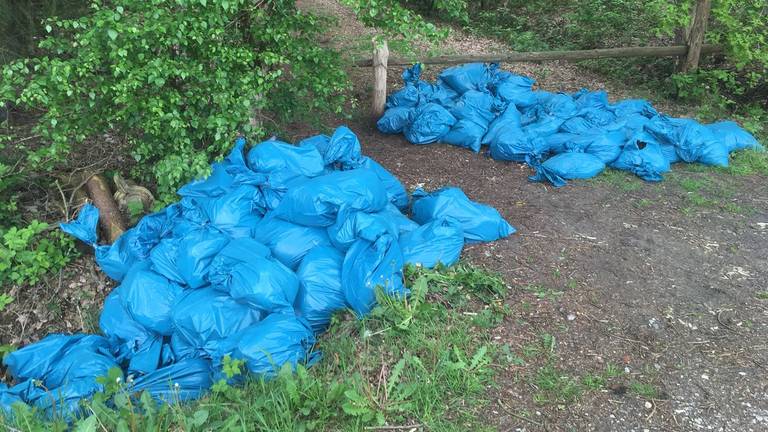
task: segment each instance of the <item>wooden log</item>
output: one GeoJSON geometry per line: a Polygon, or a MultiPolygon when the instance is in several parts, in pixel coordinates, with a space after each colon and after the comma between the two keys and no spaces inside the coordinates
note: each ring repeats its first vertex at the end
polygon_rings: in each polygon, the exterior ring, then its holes
{"type": "Polygon", "coordinates": [[[374,77],[374,81],[372,103],[372,116],[376,120],[383,115],[385,108],[387,92],[387,72],[389,51],[386,40],[378,44],[375,39],[373,42],[374,46],[372,62],[374,77]]]}
{"type": "MultiPolygon", "coordinates": [[[[518,52],[505,54],[474,56],[443,56],[420,59],[412,59],[394,58],[388,59],[387,66],[408,66],[416,62],[424,64],[458,64],[476,62],[495,62],[499,63],[532,62],[556,60],[579,61],[583,60],[607,58],[642,57],[685,57],[688,53],[688,46],[679,46],[657,47],[632,47],[566,51],[528,52],[518,52]]],[[[722,45],[702,44],[700,54],[715,54],[724,52],[722,45]]],[[[360,67],[370,67],[373,63],[372,59],[358,60],[354,65],[360,67]]]]}
{"type": "Polygon", "coordinates": [[[711,0],[698,0],[696,5],[687,43],[688,47],[686,59],[682,66],[682,72],[690,72],[694,71],[698,68],[702,51],[706,28],[709,17],[711,6],[711,0]]]}
{"type": "Polygon", "coordinates": [[[108,183],[106,179],[100,175],[93,175],[87,181],[85,185],[88,193],[94,204],[99,210],[99,222],[109,242],[112,243],[125,231],[125,225],[108,183]]]}

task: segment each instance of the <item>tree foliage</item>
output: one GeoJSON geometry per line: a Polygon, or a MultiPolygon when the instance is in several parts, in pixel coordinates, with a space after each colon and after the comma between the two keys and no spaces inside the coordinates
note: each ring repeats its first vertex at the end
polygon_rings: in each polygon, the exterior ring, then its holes
{"type": "Polygon", "coordinates": [[[92,2],[90,14],[71,20],[49,19],[44,26],[48,34],[40,44],[41,55],[4,66],[0,97],[6,102],[25,109],[44,109],[36,130],[50,144],[29,154],[30,162],[51,165],[62,159],[76,144],[91,140],[102,140],[103,134],[110,133],[127,141],[142,174],[153,174],[161,198],[173,200],[175,188],[181,183],[204,172],[210,159],[223,154],[238,131],[254,139],[264,131],[248,121],[266,110],[284,118],[318,109],[341,110],[347,81],[338,56],[333,51],[316,46],[315,37],[321,26],[318,18],[297,10],[292,1],[280,0],[265,2],[238,0],[118,0],[92,2]]]}

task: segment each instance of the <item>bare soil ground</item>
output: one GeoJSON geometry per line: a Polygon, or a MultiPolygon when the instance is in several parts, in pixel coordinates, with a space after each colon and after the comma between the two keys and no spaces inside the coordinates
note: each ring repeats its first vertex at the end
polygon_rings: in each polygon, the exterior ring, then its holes
{"type": "MultiPolygon", "coordinates": [[[[471,262],[502,273],[513,290],[508,302],[510,313],[493,332],[495,342],[508,347],[508,364],[499,366],[498,386],[488,390],[494,402],[486,418],[500,430],[607,431],[768,431],[768,343],[768,301],[764,300],[768,279],[768,179],[761,176],[737,176],[678,165],[663,183],[654,184],[614,171],[591,181],[573,182],[560,190],[526,180],[531,170],[523,165],[504,163],[448,145],[411,146],[402,136],[382,136],[364,113],[349,124],[363,143],[364,152],[386,166],[410,188],[421,185],[430,190],[449,184],[461,187],[471,198],[494,206],[520,231],[509,239],[467,248],[464,256],[471,262]]],[[[567,63],[503,65],[505,69],[535,77],[540,87],[552,91],[606,88],[613,99],[648,96],[567,63]]],[[[356,46],[351,41],[368,39],[371,31],[362,27],[347,10],[330,0],[304,1],[304,7],[336,16],[343,24],[334,35],[337,45],[356,46]]],[[[500,49],[498,42],[454,33],[442,47],[444,52],[480,53],[500,49]]],[[[358,69],[351,71],[362,114],[369,107],[370,71],[358,69]]],[[[676,115],[686,114],[690,108],[655,99],[658,109],[676,115]]],[[[390,68],[389,91],[399,88],[399,69],[390,68]]]]}

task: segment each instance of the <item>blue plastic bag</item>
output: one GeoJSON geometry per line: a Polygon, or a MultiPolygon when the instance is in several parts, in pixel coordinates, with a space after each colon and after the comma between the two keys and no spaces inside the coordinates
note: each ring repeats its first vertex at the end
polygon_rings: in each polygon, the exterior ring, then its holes
{"type": "Polygon", "coordinates": [[[532,86],[535,84],[535,80],[521,75],[509,74],[491,85],[491,90],[497,97],[506,102],[512,104],[521,109],[535,105],[537,101],[536,97],[532,90],[532,86]]]}
{"type": "Polygon", "coordinates": [[[422,80],[419,84],[420,91],[420,95],[423,101],[427,103],[436,103],[449,109],[453,107],[459,97],[459,94],[450,88],[440,83],[433,85],[427,84],[429,87],[429,91],[425,91],[425,84],[422,80]]]}
{"type": "Polygon", "coordinates": [[[509,236],[516,231],[510,224],[503,219],[497,210],[489,206],[471,201],[460,189],[449,187],[428,194],[421,190],[415,191],[413,195],[419,198],[414,201],[412,208],[412,219],[418,223],[424,225],[435,220],[451,218],[460,223],[467,243],[473,243],[483,241],[492,241],[509,236]]]}
{"type": "Polygon", "coordinates": [[[442,136],[441,142],[469,149],[476,153],[480,151],[482,138],[485,134],[487,129],[485,125],[480,124],[468,119],[461,119],[451,128],[449,132],[442,136]]]}
{"type": "Polygon", "coordinates": [[[288,268],[295,270],[308,252],[317,246],[329,246],[331,242],[325,229],[317,227],[311,227],[299,225],[282,220],[272,214],[268,214],[256,227],[253,238],[269,247],[273,256],[288,268]]]}
{"type": "Polygon", "coordinates": [[[234,188],[229,192],[221,196],[212,198],[193,198],[193,200],[209,223],[218,229],[225,232],[234,237],[249,237],[254,227],[260,220],[265,211],[263,204],[264,200],[261,189],[251,185],[243,184],[234,188]]]}
{"type": "Polygon", "coordinates": [[[545,137],[557,133],[565,121],[565,119],[552,115],[546,114],[542,114],[532,123],[528,123],[523,126],[523,131],[530,136],[541,137],[545,137]]]}
{"type": "Polygon", "coordinates": [[[355,134],[347,126],[339,126],[328,140],[326,145],[318,147],[320,153],[326,166],[335,166],[344,167],[348,169],[357,166],[360,162],[362,158],[360,142],[355,134]]]}
{"type": "Polygon", "coordinates": [[[489,124],[488,129],[481,142],[483,144],[489,144],[496,140],[497,136],[508,129],[512,130],[514,132],[518,132],[522,126],[521,121],[521,114],[514,104],[509,104],[499,116],[498,116],[489,124]]]}
{"type": "Polygon", "coordinates": [[[420,97],[419,89],[412,83],[406,83],[401,89],[391,94],[387,97],[386,106],[388,109],[397,108],[413,108],[419,103],[420,97]]]}
{"type": "Polygon", "coordinates": [[[647,100],[633,99],[628,99],[626,100],[620,101],[614,104],[610,105],[610,108],[618,118],[621,118],[635,114],[639,114],[645,117],[650,118],[658,115],[657,111],[647,100]]]}
{"type": "Polygon", "coordinates": [[[403,235],[399,240],[405,264],[417,265],[426,268],[433,268],[439,264],[450,266],[457,262],[464,244],[464,233],[459,222],[449,218],[447,219],[438,219],[426,224],[411,232],[403,235]]]}
{"type": "Polygon", "coordinates": [[[140,263],[131,268],[119,287],[121,303],[132,319],[146,329],[158,334],[169,336],[172,332],[172,310],[177,299],[181,294],[183,290],[180,286],[150,269],[148,263],[140,263]]]}
{"type": "MultiPolygon", "coordinates": [[[[246,305],[236,302],[232,297],[213,288],[204,288],[197,290],[189,290],[181,297],[175,306],[172,317],[174,329],[173,337],[182,339],[186,352],[180,353],[174,350],[176,355],[183,354],[179,357],[195,357],[210,358],[218,349],[219,342],[227,337],[260,321],[265,314],[246,305]]],[[[178,340],[174,345],[179,346],[178,340]]]]}
{"type": "Polygon", "coordinates": [[[676,146],[678,154],[683,160],[700,163],[713,166],[727,167],[729,163],[728,150],[726,143],[717,139],[711,130],[700,124],[692,121],[686,123],[678,129],[678,133],[676,146]]]}
{"type": "Polygon", "coordinates": [[[565,121],[560,127],[558,132],[564,133],[577,134],[581,134],[590,132],[596,127],[584,117],[578,116],[577,117],[573,117],[565,121]]]}
{"type": "Polygon", "coordinates": [[[225,249],[214,258],[209,273],[209,279],[215,288],[230,295],[236,300],[242,303],[258,309],[263,313],[282,312],[291,312],[298,288],[298,280],[295,274],[283,264],[264,255],[264,251],[255,240],[247,239],[240,239],[242,247],[225,249]],[[248,244],[254,245],[249,249],[248,244]]]}
{"type": "Polygon", "coordinates": [[[136,379],[131,386],[131,390],[136,393],[147,391],[154,399],[170,404],[197,399],[204,395],[213,384],[211,362],[203,359],[185,359],[160,369],[136,379]]]}
{"type": "Polygon", "coordinates": [[[347,304],[352,308],[359,318],[366,316],[376,303],[376,290],[380,289],[386,295],[397,297],[403,297],[408,295],[408,290],[404,287],[402,269],[404,264],[401,250],[395,238],[388,234],[384,234],[374,241],[359,238],[346,253],[342,267],[342,285],[347,304]]]}
{"type": "Polygon", "coordinates": [[[403,133],[404,129],[411,123],[416,111],[411,107],[393,107],[386,110],[384,114],[377,122],[377,127],[380,132],[387,134],[396,134],[403,133]]]}
{"type": "Polygon", "coordinates": [[[227,355],[233,359],[245,361],[245,365],[251,373],[267,379],[275,376],[283,365],[287,364],[295,368],[298,363],[311,363],[316,357],[311,351],[315,342],[313,333],[306,321],[292,314],[273,313],[260,322],[231,336],[223,342],[214,362],[214,367],[220,368],[222,358],[227,355]]]}
{"type": "MultiPolygon", "coordinates": [[[[3,401],[11,403],[22,401],[36,406],[49,416],[67,416],[78,411],[80,400],[91,396],[103,387],[95,381],[97,377],[106,375],[109,369],[116,367],[117,363],[111,353],[109,341],[101,336],[80,334],[74,335],[51,334],[42,340],[22,348],[7,355],[4,360],[9,372],[19,384],[13,388],[3,401]],[[37,388],[32,382],[38,379],[47,391],[37,388]]],[[[6,412],[11,406],[3,406],[6,412]]]]}
{"type": "Polygon", "coordinates": [[[96,377],[106,376],[110,368],[119,366],[111,352],[111,346],[108,340],[102,336],[92,335],[85,335],[68,348],[48,372],[45,376],[37,377],[43,380],[46,386],[51,389],[79,380],[88,380],[92,386],[96,383],[96,377]]]}
{"type": "Polygon", "coordinates": [[[391,213],[385,209],[375,213],[371,213],[359,211],[346,211],[340,212],[335,223],[327,228],[328,236],[332,245],[342,251],[346,251],[358,239],[362,238],[370,241],[374,241],[382,235],[389,234],[396,238],[399,234],[399,228],[391,213]]]}
{"type": "Polygon", "coordinates": [[[300,281],[300,285],[295,304],[296,313],[307,321],[316,335],[326,330],[333,313],[346,307],[345,299],[341,283],[341,270],[344,257],[339,251],[332,247],[318,247],[307,253],[297,271],[297,275],[300,281]]]}
{"type": "Polygon", "coordinates": [[[559,93],[555,94],[543,92],[538,92],[540,106],[538,107],[540,115],[544,114],[563,120],[563,121],[571,117],[576,115],[578,111],[578,107],[572,96],[564,93],[559,93]]]}
{"type": "Polygon", "coordinates": [[[580,137],[576,139],[575,143],[580,146],[583,145],[583,151],[597,157],[605,164],[611,163],[619,156],[626,141],[625,133],[622,131],[609,131],[580,137]]]}
{"type": "Polygon", "coordinates": [[[710,129],[691,119],[678,119],[661,116],[654,118],[645,126],[645,130],[662,145],[674,145],[681,160],[688,162],[699,162],[707,165],[727,167],[729,162],[727,145],[722,141],[717,139],[710,129]]]}
{"type": "Polygon", "coordinates": [[[94,247],[97,262],[102,270],[114,280],[121,281],[129,269],[136,263],[147,259],[152,248],[165,236],[169,235],[178,212],[178,207],[170,206],[166,209],[157,213],[146,216],[140,220],[137,226],[127,231],[111,245],[97,245],[97,227],[99,215],[98,209],[90,204],[85,204],[81,210],[76,221],[60,224],[61,230],[94,247]]]}
{"type": "Polygon", "coordinates": [[[281,203],[274,211],[274,216],[298,224],[308,226],[325,227],[333,224],[340,209],[357,210],[372,212],[379,211],[386,206],[388,199],[384,186],[375,172],[369,169],[356,169],[335,172],[314,178],[290,190],[284,197],[281,203]]]}
{"type": "Polygon", "coordinates": [[[247,159],[249,168],[258,173],[268,173],[272,175],[277,175],[283,180],[298,176],[313,177],[323,173],[325,164],[319,151],[315,148],[304,146],[296,146],[273,139],[255,145],[248,153],[247,159]]]}
{"type": "Polygon", "coordinates": [[[86,203],[80,210],[76,219],[72,222],[59,224],[61,230],[66,233],[78,239],[91,246],[96,247],[98,239],[97,234],[97,228],[99,216],[99,210],[93,205],[86,203]]]}
{"type": "Polygon", "coordinates": [[[762,147],[754,136],[742,128],[736,123],[732,121],[723,121],[707,125],[705,126],[714,136],[719,142],[723,143],[729,152],[745,149],[761,149],[762,147]]]}
{"type": "Polygon", "coordinates": [[[470,120],[479,125],[486,127],[496,116],[494,112],[494,98],[490,93],[481,91],[472,90],[463,94],[452,109],[451,114],[458,120],[470,120]]]}
{"type": "Polygon", "coordinates": [[[120,289],[116,288],[106,297],[99,320],[99,326],[103,334],[108,338],[119,362],[130,361],[132,370],[146,373],[156,369],[160,361],[160,353],[158,349],[162,344],[161,339],[132,319],[124,307],[120,297],[120,289]]]}
{"type": "Polygon", "coordinates": [[[230,237],[216,230],[208,228],[201,228],[187,233],[179,238],[164,239],[151,251],[150,258],[154,270],[165,277],[180,284],[184,284],[191,288],[198,288],[207,284],[206,276],[213,258],[230,243],[230,237]]]}
{"type": "MultiPolygon", "coordinates": [[[[36,379],[48,383],[50,388],[58,387],[61,383],[62,374],[57,375],[59,379],[46,381],[49,376],[54,372],[62,358],[66,357],[68,353],[81,347],[92,349],[92,352],[97,352],[101,348],[109,347],[106,339],[96,335],[74,334],[76,335],[50,334],[39,341],[21,348],[6,355],[3,360],[9,374],[18,382],[30,379],[36,379]]],[[[63,372],[65,377],[69,368],[65,368],[63,372]]]]}
{"type": "Polygon", "coordinates": [[[14,417],[14,412],[13,407],[18,404],[24,405],[30,398],[30,391],[34,392],[35,390],[42,391],[44,390],[34,387],[33,380],[28,380],[9,388],[5,383],[0,382],[0,413],[8,420],[12,420],[14,417]]]}
{"type": "Polygon", "coordinates": [[[483,90],[491,81],[494,71],[498,68],[498,64],[469,63],[444,69],[439,76],[440,80],[459,94],[463,94],[470,90],[483,90]]]}
{"type": "Polygon", "coordinates": [[[426,144],[435,142],[441,139],[458,120],[445,108],[438,104],[434,103],[427,103],[418,107],[412,122],[405,128],[404,133],[407,140],[414,144],[426,144]]]}
{"type": "Polygon", "coordinates": [[[630,141],[624,148],[619,156],[610,166],[614,168],[632,172],[647,181],[659,181],[663,180],[662,174],[670,170],[670,161],[665,157],[660,144],[647,134],[641,132],[631,139],[630,141]]]}
{"type": "Polygon", "coordinates": [[[405,208],[408,204],[409,198],[406,190],[402,183],[391,173],[385,168],[373,159],[366,156],[361,158],[358,167],[368,169],[374,172],[384,187],[388,198],[388,201],[399,208],[405,208]]]}
{"type": "Polygon", "coordinates": [[[419,103],[420,97],[420,92],[417,86],[421,73],[421,65],[417,63],[410,68],[405,69],[402,74],[402,78],[405,84],[403,88],[391,94],[387,98],[386,107],[389,108],[399,107],[410,108],[414,107],[419,103]]]}
{"type": "Polygon", "coordinates": [[[607,92],[604,90],[590,91],[586,89],[583,89],[571,95],[581,113],[592,110],[607,108],[609,104],[607,92]]]}
{"type": "Polygon", "coordinates": [[[561,187],[566,184],[566,180],[573,179],[584,179],[591,178],[601,173],[605,168],[605,163],[595,156],[587,153],[577,152],[567,152],[559,154],[548,159],[542,163],[535,158],[529,158],[527,163],[533,167],[536,171],[535,175],[529,177],[529,181],[540,182],[546,180],[550,182],[554,187],[561,187]]]}
{"type": "Polygon", "coordinates": [[[494,140],[490,142],[490,149],[489,153],[492,158],[498,160],[524,162],[529,155],[538,156],[545,154],[549,151],[549,147],[544,139],[534,135],[529,134],[520,129],[508,128],[497,134],[494,140]]]}

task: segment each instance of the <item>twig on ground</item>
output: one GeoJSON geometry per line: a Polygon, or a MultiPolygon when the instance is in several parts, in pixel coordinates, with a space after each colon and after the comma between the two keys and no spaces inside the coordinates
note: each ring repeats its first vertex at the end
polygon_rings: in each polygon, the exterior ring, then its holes
{"type": "Polygon", "coordinates": [[[716,314],[716,318],[719,324],[723,326],[726,329],[732,332],[737,333],[739,332],[727,324],[725,324],[721,318],[721,314],[727,310],[721,310],[716,314]]]}
{"type": "Polygon", "coordinates": [[[413,424],[411,425],[399,425],[371,426],[367,426],[363,428],[366,430],[406,430],[415,431],[424,426],[421,424],[413,424]]]}
{"type": "Polygon", "coordinates": [[[58,179],[54,182],[60,194],[62,201],[62,210],[65,222],[69,222],[69,207],[68,202],[62,189],[60,184],[59,183],[58,179]]]}
{"type": "Polygon", "coordinates": [[[504,403],[499,399],[497,399],[497,402],[502,409],[509,415],[520,420],[522,420],[538,426],[543,428],[543,424],[532,419],[520,415],[515,413],[504,403]]]}

